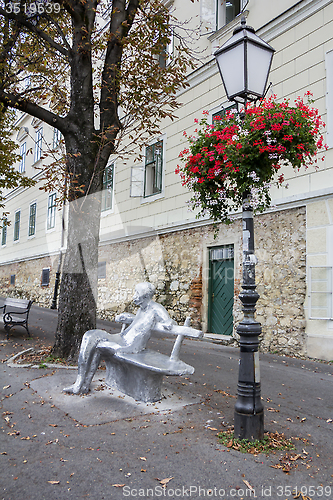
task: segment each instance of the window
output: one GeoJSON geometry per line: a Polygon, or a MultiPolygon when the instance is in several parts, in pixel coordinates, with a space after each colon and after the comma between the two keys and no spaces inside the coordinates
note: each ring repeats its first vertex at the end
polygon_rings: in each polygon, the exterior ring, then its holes
{"type": "Polygon", "coordinates": [[[26,142],[24,142],[24,143],[20,145],[20,154],[21,158],[19,166],[19,172],[21,173],[25,172],[25,168],[26,152],[26,142]]]}
{"type": "Polygon", "coordinates": [[[14,226],[14,241],[18,241],[19,240],[20,232],[20,211],[16,211],[18,212],[15,212],[14,226]]]}
{"type": "Polygon", "coordinates": [[[28,236],[32,236],[35,235],[36,227],[36,207],[37,203],[35,202],[30,205],[29,216],[29,221],[28,236]]]}
{"type": "Polygon", "coordinates": [[[42,147],[43,127],[42,128],[41,126],[36,132],[35,145],[34,162],[36,162],[41,159],[42,147]]]}
{"type": "Polygon", "coordinates": [[[320,267],[310,267],[309,278],[309,319],[333,319],[332,316],[332,267],[328,266],[322,266],[320,267]]]}
{"type": "Polygon", "coordinates": [[[5,246],[7,241],[7,220],[8,219],[4,218],[2,220],[2,227],[1,242],[2,246],[5,246]]]}
{"type": "Polygon", "coordinates": [[[243,0],[216,0],[216,29],[218,29],[232,21],[241,11],[246,6],[247,2],[243,0]]]}
{"type": "Polygon", "coordinates": [[[104,211],[108,210],[112,208],[113,187],[114,165],[115,164],[111,164],[106,167],[104,171],[103,178],[103,184],[102,197],[101,210],[104,211]]]}
{"type": "Polygon", "coordinates": [[[163,160],[162,156],[163,152],[163,141],[159,141],[151,145],[146,148],[145,165],[144,188],[144,198],[158,193],[161,193],[162,189],[162,172],[163,160]]]}
{"type": "Polygon", "coordinates": [[[175,34],[171,33],[169,42],[164,48],[161,52],[159,56],[159,66],[162,68],[166,68],[172,61],[174,50],[174,35],[175,34]]]}
{"type": "Polygon", "coordinates": [[[49,194],[48,201],[47,222],[47,228],[48,230],[54,228],[55,226],[56,203],[56,194],[54,193],[50,195],[49,194]]]}
{"type": "Polygon", "coordinates": [[[106,261],[101,261],[103,262],[98,262],[98,279],[106,279],[106,261]]]}
{"type": "Polygon", "coordinates": [[[59,147],[62,137],[61,133],[58,129],[54,128],[53,133],[53,149],[55,149],[59,147]]]}
{"type": "Polygon", "coordinates": [[[50,268],[43,268],[42,271],[41,286],[48,286],[50,281],[50,268]]]}
{"type": "Polygon", "coordinates": [[[214,125],[218,118],[219,117],[220,118],[224,116],[226,112],[227,111],[236,110],[237,112],[237,103],[227,103],[226,105],[222,105],[221,109],[220,109],[217,111],[212,112],[211,116],[212,118],[212,124],[214,125]]]}
{"type": "Polygon", "coordinates": [[[15,275],[10,275],[10,285],[15,285],[15,275]]]}

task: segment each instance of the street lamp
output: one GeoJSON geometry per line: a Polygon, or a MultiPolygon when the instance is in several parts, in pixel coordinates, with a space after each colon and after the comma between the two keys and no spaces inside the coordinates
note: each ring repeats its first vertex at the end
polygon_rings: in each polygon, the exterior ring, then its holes
{"type": "Polygon", "coordinates": [[[273,55],[275,51],[272,47],[255,34],[255,30],[251,27],[246,25],[246,20],[244,15],[241,20],[241,25],[235,29],[231,38],[224,43],[225,44],[214,53],[225,89],[229,100],[240,102],[254,101],[263,97],[267,83],[273,55]]]}
{"type": "MultiPolygon", "coordinates": [[[[234,434],[236,438],[252,440],[262,439],[264,435],[264,409],[261,400],[261,391],[259,361],[259,336],[261,332],[261,325],[254,319],[255,306],[259,296],[256,291],[255,278],[255,268],[253,214],[249,193],[244,193],[243,198],[242,216],[243,224],[243,274],[242,291],[239,296],[242,303],[244,317],[236,329],[239,335],[240,353],[239,367],[238,394],[234,415],[234,434]]],[[[231,38],[214,54],[217,62],[228,99],[242,103],[246,106],[247,101],[254,101],[263,97],[264,95],[274,51],[272,47],[257,36],[254,29],[246,25],[245,17],[242,17],[240,26],[235,29],[231,38]]]]}

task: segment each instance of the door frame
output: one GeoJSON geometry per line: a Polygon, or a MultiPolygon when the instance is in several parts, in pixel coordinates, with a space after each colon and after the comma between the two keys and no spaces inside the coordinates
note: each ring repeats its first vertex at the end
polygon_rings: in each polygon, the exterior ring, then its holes
{"type": "MultiPolygon", "coordinates": [[[[208,315],[207,330],[209,327],[209,333],[220,336],[229,335],[225,333],[211,333],[212,322],[212,318],[211,317],[213,304],[212,303],[212,295],[213,281],[213,277],[211,276],[211,272],[213,268],[213,262],[217,262],[217,260],[212,260],[209,253],[209,261],[210,271],[208,287],[208,310],[207,308],[208,315]]],[[[235,274],[234,255],[234,248],[233,244],[229,245],[222,245],[219,247],[209,247],[210,252],[216,248],[227,248],[232,246],[233,250],[233,255],[232,259],[221,259],[220,262],[228,261],[232,260],[233,266],[233,271],[235,274]]],[[[234,302],[235,278],[233,275],[233,304],[234,302]]],[[[233,317],[233,310],[232,315],[233,317]]]]}
{"type": "MultiPolygon", "coordinates": [[[[204,333],[213,338],[221,338],[221,334],[212,334],[208,332],[208,326],[209,288],[210,285],[209,280],[209,275],[210,259],[209,255],[210,249],[228,245],[234,245],[234,288],[236,283],[240,282],[241,276],[241,263],[239,259],[240,251],[242,248],[242,233],[238,229],[236,226],[226,227],[227,231],[233,230],[232,234],[223,235],[223,229],[222,227],[216,239],[211,238],[204,242],[203,249],[203,257],[202,280],[203,289],[202,306],[202,329],[204,333]]],[[[236,301],[234,299],[234,312],[235,310],[235,305],[236,301]]]]}

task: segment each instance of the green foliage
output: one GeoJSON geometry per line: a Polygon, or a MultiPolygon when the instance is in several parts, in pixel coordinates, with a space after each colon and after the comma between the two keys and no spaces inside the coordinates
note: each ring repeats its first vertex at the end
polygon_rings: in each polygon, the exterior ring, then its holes
{"type": "Polygon", "coordinates": [[[251,441],[244,439],[239,439],[234,437],[233,429],[229,429],[218,434],[219,442],[230,449],[234,449],[243,453],[248,453],[255,454],[263,453],[267,454],[282,450],[294,450],[295,446],[291,439],[286,438],[284,434],[265,432],[263,440],[257,440],[251,441]]]}

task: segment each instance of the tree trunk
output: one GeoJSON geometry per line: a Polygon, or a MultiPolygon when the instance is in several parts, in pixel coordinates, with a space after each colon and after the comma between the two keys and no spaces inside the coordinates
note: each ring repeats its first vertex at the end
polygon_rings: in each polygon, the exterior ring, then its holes
{"type": "Polygon", "coordinates": [[[88,154],[87,144],[81,148],[81,155],[69,156],[69,171],[73,165],[78,172],[78,162],[81,163],[79,171],[85,173],[75,180],[84,187],[85,192],[91,193],[69,202],[67,247],[63,266],[59,299],[57,332],[52,354],[59,357],[75,360],[77,356],[83,334],[88,330],[96,328],[97,290],[98,250],[101,206],[101,198],[102,176],[105,166],[95,164],[95,154],[88,154]]]}

